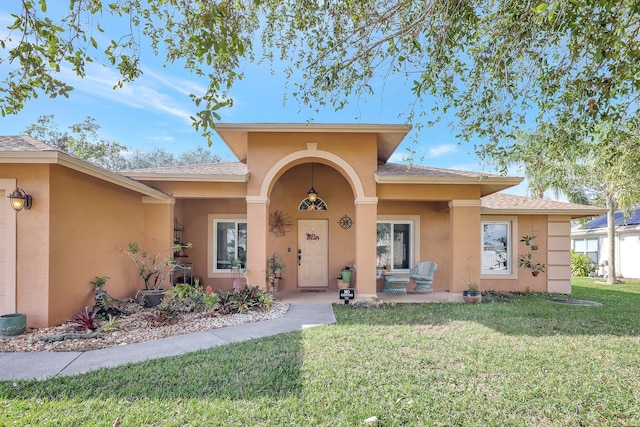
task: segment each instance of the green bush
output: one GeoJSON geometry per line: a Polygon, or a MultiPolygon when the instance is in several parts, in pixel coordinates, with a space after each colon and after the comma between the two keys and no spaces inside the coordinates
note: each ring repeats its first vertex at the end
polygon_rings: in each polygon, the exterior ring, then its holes
{"type": "Polygon", "coordinates": [[[244,313],[256,309],[269,310],[273,301],[273,296],[266,291],[257,287],[249,285],[245,285],[241,290],[233,290],[228,292],[224,292],[220,294],[219,310],[221,314],[244,313]]]}
{"type": "Polygon", "coordinates": [[[571,254],[571,272],[572,276],[585,277],[596,270],[592,260],[585,254],[577,254],[572,249],[571,254]]]}

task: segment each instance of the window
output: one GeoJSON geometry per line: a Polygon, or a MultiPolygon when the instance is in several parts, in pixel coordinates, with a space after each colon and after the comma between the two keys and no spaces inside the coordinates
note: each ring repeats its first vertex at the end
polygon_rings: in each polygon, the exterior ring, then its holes
{"type": "Polygon", "coordinates": [[[301,211],[327,211],[328,209],[327,205],[322,199],[318,198],[315,202],[310,202],[309,198],[305,198],[299,205],[298,210],[301,211]]]}
{"type": "Polygon", "coordinates": [[[592,260],[594,264],[598,265],[598,238],[577,238],[572,240],[572,247],[575,252],[579,254],[585,254],[592,260]]]}
{"type": "Polygon", "coordinates": [[[511,221],[492,221],[490,222],[482,222],[482,273],[487,274],[511,274],[512,266],[511,233],[511,221]]]}
{"type": "Polygon", "coordinates": [[[232,266],[239,261],[239,266],[243,268],[246,266],[247,254],[246,255],[247,241],[247,225],[246,220],[223,219],[225,220],[214,220],[214,250],[215,270],[230,270],[232,266]]]}
{"type": "Polygon", "coordinates": [[[411,261],[413,258],[413,229],[413,221],[378,221],[377,226],[377,241],[376,245],[377,253],[377,267],[385,266],[390,267],[395,270],[411,268],[411,261]]]}

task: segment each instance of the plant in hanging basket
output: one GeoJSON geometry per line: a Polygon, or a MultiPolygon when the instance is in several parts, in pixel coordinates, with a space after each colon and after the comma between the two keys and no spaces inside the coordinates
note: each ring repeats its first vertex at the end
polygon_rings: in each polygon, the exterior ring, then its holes
{"type": "Polygon", "coordinates": [[[534,263],[532,259],[532,255],[529,251],[529,253],[521,255],[518,260],[518,264],[519,268],[526,268],[531,270],[533,276],[538,276],[540,272],[545,272],[546,265],[542,263],[534,263]]]}

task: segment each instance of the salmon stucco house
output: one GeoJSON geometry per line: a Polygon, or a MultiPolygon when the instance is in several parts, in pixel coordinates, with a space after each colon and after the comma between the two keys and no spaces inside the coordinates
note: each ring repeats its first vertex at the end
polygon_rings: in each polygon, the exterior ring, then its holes
{"type": "Polygon", "coordinates": [[[389,159],[411,128],[401,125],[327,124],[220,124],[215,130],[240,161],[236,162],[130,171],[116,174],[71,157],[27,136],[0,137],[0,215],[0,313],[26,312],[30,326],[46,326],[64,321],[92,302],[91,280],[97,276],[109,276],[107,290],[116,297],[131,296],[143,286],[129,260],[117,249],[134,240],[145,248],[170,248],[175,238],[194,245],[181,258],[192,274],[214,289],[230,289],[237,274],[230,265],[239,259],[251,284],[266,287],[266,260],[276,252],[287,266],[280,288],[286,291],[320,290],[337,291],[336,279],[345,265],[354,266],[352,285],[359,296],[377,296],[385,282],[376,274],[383,264],[399,275],[405,275],[422,260],[439,264],[432,287],[435,291],[462,292],[472,280],[485,290],[558,292],[570,293],[570,219],[604,212],[592,207],[506,195],[499,192],[522,182],[520,178],[388,163],[389,159]],[[6,198],[18,187],[33,198],[30,210],[14,211],[6,198]],[[547,268],[537,277],[518,267],[518,257],[527,254],[547,268]],[[536,236],[531,247],[521,240],[525,236],[536,236]]]}

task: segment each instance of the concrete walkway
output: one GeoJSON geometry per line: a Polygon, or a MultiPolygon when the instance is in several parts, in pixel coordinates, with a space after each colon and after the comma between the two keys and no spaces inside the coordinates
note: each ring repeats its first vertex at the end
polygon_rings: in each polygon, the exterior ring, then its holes
{"type": "Polygon", "coordinates": [[[331,304],[292,304],[284,317],[270,320],[222,328],[201,332],[108,348],[83,352],[40,352],[0,353],[0,380],[36,379],[40,380],[55,376],[80,374],[103,367],[110,367],[157,358],[174,356],[206,348],[299,330],[314,326],[335,323],[335,318],[331,304]]]}

